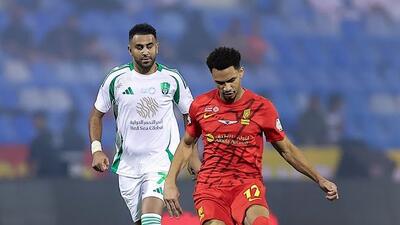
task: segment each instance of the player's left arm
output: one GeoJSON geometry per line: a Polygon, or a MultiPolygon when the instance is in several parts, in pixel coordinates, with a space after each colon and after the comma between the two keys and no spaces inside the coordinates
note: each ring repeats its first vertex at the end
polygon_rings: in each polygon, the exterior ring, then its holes
{"type": "MultiPolygon", "coordinates": [[[[177,71],[176,70],[176,74],[174,74],[175,81],[177,82],[177,90],[174,94],[174,99],[178,99],[175,102],[178,108],[182,114],[183,115],[184,127],[186,128],[187,125],[189,120],[190,119],[188,114],[190,106],[193,101],[193,97],[192,95],[189,87],[185,81],[182,75],[177,71]]],[[[192,146],[192,152],[189,159],[188,163],[186,164],[188,172],[195,178],[197,173],[200,169],[201,163],[197,146],[197,144],[193,145],[192,146]]]]}
{"type": "MultiPolygon", "coordinates": [[[[199,155],[197,144],[197,143],[191,146],[193,147],[192,151],[187,167],[188,172],[195,178],[199,170],[200,170],[201,162],[199,155]]],[[[189,117],[188,114],[183,114],[184,127],[186,128],[188,121],[189,117]]]]}
{"type": "Polygon", "coordinates": [[[303,174],[307,176],[314,181],[319,184],[320,188],[326,193],[326,198],[331,201],[339,198],[338,190],[336,185],[332,182],[328,180],[318,173],[308,161],[305,157],[303,153],[290,141],[288,137],[284,137],[283,139],[279,141],[271,142],[272,145],[286,161],[298,171],[303,174]]]}

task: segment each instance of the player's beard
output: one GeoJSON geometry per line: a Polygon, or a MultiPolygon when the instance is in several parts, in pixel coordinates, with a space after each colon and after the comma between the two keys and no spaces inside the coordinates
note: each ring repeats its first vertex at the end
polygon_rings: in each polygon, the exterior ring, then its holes
{"type": "Polygon", "coordinates": [[[139,59],[135,59],[135,61],[139,68],[140,72],[144,74],[148,72],[151,69],[155,62],[155,58],[149,57],[148,56],[147,60],[142,58],[139,59]]]}
{"type": "Polygon", "coordinates": [[[234,101],[236,97],[237,92],[235,91],[231,91],[227,92],[222,92],[222,96],[225,101],[230,103],[234,102],[234,101]]]}

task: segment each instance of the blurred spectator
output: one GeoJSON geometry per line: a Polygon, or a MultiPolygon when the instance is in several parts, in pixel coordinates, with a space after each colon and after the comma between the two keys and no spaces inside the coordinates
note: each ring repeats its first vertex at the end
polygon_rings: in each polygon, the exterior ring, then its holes
{"type": "Polygon", "coordinates": [[[368,177],[368,164],[365,156],[367,151],[365,144],[361,141],[355,140],[345,140],[341,143],[340,147],[342,151],[342,155],[341,158],[336,175],[339,178],[364,178],[368,177]]]}
{"type": "Polygon", "coordinates": [[[329,144],[338,144],[342,136],[344,129],[344,105],[342,97],[336,94],[329,97],[328,108],[327,112],[326,121],[328,127],[327,140],[329,144]]]}
{"type": "Polygon", "coordinates": [[[77,128],[79,116],[79,112],[73,109],[68,114],[65,123],[65,125],[62,131],[62,140],[61,149],[62,151],[81,152],[84,150],[86,145],[85,140],[77,128]]]}
{"type": "Polygon", "coordinates": [[[79,121],[78,122],[79,116],[79,112],[75,110],[71,110],[68,114],[65,122],[66,122],[64,127],[62,131],[62,139],[60,148],[62,157],[66,164],[67,164],[69,176],[74,177],[78,177],[82,174],[83,166],[84,151],[86,146],[85,140],[79,131],[77,126],[79,121]]]}
{"type": "Polygon", "coordinates": [[[188,12],[185,31],[184,32],[181,39],[178,44],[179,58],[184,61],[192,63],[204,63],[206,57],[209,52],[216,47],[216,42],[204,25],[203,16],[200,11],[194,11],[192,12],[188,12]]]}
{"type": "Polygon", "coordinates": [[[249,34],[245,36],[242,26],[242,21],[237,18],[233,18],[230,23],[227,30],[222,34],[220,41],[220,45],[230,47],[234,47],[243,53],[243,60],[245,65],[259,65],[263,63],[268,46],[266,39],[262,37],[261,30],[262,28],[261,19],[257,18],[251,21],[251,30],[249,34]]]}
{"type": "Polygon", "coordinates": [[[65,168],[60,158],[59,152],[55,146],[54,142],[54,138],[52,133],[49,129],[47,125],[47,121],[46,116],[43,112],[38,112],[33,115],[33,122],[36,129],[36,135],[33,139],[30,145],[30,155],[29,160],[32,167],[33,174],[39,177],[59,177],[65,175],[65,168]]]}
{"type": "Polygon", "coordinates": [[[326,122],[326,115],[324,111],[321,106],[320,98],[316,95],[312,95],[309,100],[308,105],[306,109],[300,116],[298,120],[297,137],[299,144],[306,145],[322,145],[327,143],[327,130],[328,128],[326,122]]]}
{"type": "Polygon", "coordinates": [[[222,34],[220,42],[221,47],[222,46],[233,47],[241,52],[247,52],[245,51],[246,45],[246,38],[243,33],[242,27],[240,19],[236,18],[233,18],[230,23],[226,32],[222,34]]]}
{"type": "Polygon", "coordinates": [[[390,179],[392,175],[395,168],[395,165],[393,161],[389,160],[383,151],[374,150],[363,141],[357,140],[348,139],[341,142],[342,157],[341,158],[336,175],[339,178],[359,178],[390,179]]]}
{"type": "Polygon", "coordinates": [[[101,65],[108,65],[112,63],[113,57],[109,54],[101,43],[98,37],[93,35],[94,36],[86,37],[88,42],[84,43],[84,49],[81,49],[79,58],[80,58],[85,61],[88,61],[96,63],[101,63],[101,65]]]}
{"type": "Polygon", "coordinates": [[[79,24],[77,16],[71,15],[66,19],[65,23],[58,26],[48,32],[44,39],[42,43],[42,48],[47,55],[49,59],[72,60],[79,60],[82,56],[85,48],[90,40],[83,34],[79,28],[79,24]]]}
{"type": "Polygon", "coordinates": [[[252,65],[261,65],[264,61],[265,55],[268,49],[268,45],[266,39],[262,37],[261,31],[262,27],[261,20],[257,18],[256,20],[252,21],[251,26],[251,30],[250,34],[246,37],[246,47],[243,52],[244,54],[244,58],[245,63],[252,65]]]}
{"type": "Polygon", "coordinates": [[[25,14],[24,8],[14,5],[10,10],[10,21],[1,33],[1,45],[4,49],[10,56],[17,57],[23,59],[29,59],[29,57],[32,53],[33,47],[32,35],[33,36],[32,32],[29,28],[24,22],[25,14]]]}

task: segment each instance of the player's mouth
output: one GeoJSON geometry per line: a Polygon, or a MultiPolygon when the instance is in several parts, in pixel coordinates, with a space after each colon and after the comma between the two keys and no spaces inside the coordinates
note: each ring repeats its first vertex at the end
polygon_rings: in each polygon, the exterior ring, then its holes
{"type": "Polygon", "coordinates": [[[223,95],[228,98],[234,98],[235,96],[235,92],[224,92],[223,95]]]}
{"type": "Polygon", "coordinates": [[[141,60],[143,64],[148,64],[152,62],[152,59],[149,57],[145,57],[141,59],[141,60]]]}

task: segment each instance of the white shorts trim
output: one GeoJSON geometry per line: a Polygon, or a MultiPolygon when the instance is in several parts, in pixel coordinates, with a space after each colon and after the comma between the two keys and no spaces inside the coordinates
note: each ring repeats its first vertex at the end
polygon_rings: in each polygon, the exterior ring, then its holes
{"type": "Polygon", "coordinates": [[[126,204],[131,214],[133,222],[139,221],[141,216],[141,204],[143,199],[147,197],[155,197],[163,200],[163,192],[165,177],[168,172],[155,172],[151,173],[147,173],[139,177],[128,177],[119,175],[119,185],[120,193],[126,204]]]}

